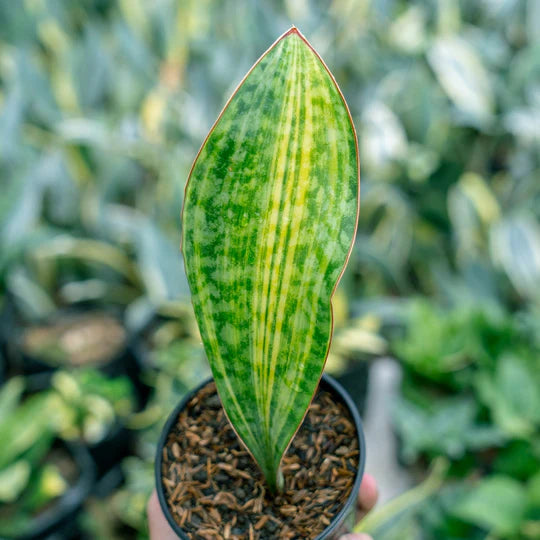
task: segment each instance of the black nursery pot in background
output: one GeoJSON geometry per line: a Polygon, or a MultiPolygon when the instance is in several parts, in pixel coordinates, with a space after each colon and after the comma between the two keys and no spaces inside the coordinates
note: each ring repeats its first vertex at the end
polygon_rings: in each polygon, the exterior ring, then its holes
{"type": "MultiPolygon", "coordinates": [[[[39,325],[26,324],[24,321],[13,319],[12,337],[7,344],[8,356],[15,371],[26,376],[31,376],[42,387],[49,386],[52,375],[58,368],[75,369],[82,367],[89,367],[98,369],[103,373],[111,377],[122,376],[127,376],[131,381],[136,394],[139,407],[144,407],[149,399],[150,387],[141,379],[142,363],[135,342],[135,337],[128,332],[123,323],[121,314],[117,311],[89,306],[60,310],[51,320],[39,325]],[[117,336],[116,343],[109,344],[109,350],[104,346],[102,355],[84,361],[72,363],[69,358],[62,362],[52,360],[38,350],[31,350],[25,343],[29,333],[49,329],[53,331],[56,325],[65,325],[71,332],[70,325],[79,327],[72,332],[78,332],[79,336],[71,336],[71,343],[84,337],[86,323],[92,325],[101,320],[102,326],[109,326],[108,330],[115,329],[117,336]]],[[[103,346],[99,342],[95,345],[103,346]]],[[[86,354],[83,348],[82,354],[86,354]]]]}
{"type": "Polygon", "coordinates": [[[9,377],[11,371],[9,361],[9,356],[8,341],[13,330],[13,308],[11,303],[4,297],[0,297],[0,385],[9,377]]]}
{"type": "Polygon", "coordinates": [[[117,421],[111,428],[110,432],[99,442],[88,446],[89,451],[96,464],[98,479],[115,467],[120,469],[122,460],[129,455],[133,455],[135,443],[133,431],[125,427],[122,423],[117,421]]]}
{"type": "MultiPolygon", "coordinates": [[[[365,461],[365,442],[363,428],[357,407],[347,392],[339,383],[325,373],[321,380],[320,389],[329,393],[335,402],[341,404],[347,412],[350,420],[354,425],[356,432],[355,436],[359,450],[358,465],[355,472],[351,492],[342,507],[323,531],[314,540],[336,540],[341,535],[351,531],[356,521],[357,498],[364,471],[365,461]]],[[[179,538],[188,540],[188,536],[177,523],[173,517],[167,501],[165,489],[162,478],[162,472],[164,460],[164,453],[168,438],[177,421],[180,414],[197,394],[213,380],[207,379],[187,395],[171,413],[162,431],[156,452],[155,467],[155,477],[157,493],[161,508],[168,522],[179,538]]]]}
{"type": "Polygon", "coordinates": [[[24,530],[13,534],[7,533],[0,533],[1,540],[38,540],[53,539],[74,540],[81,537],[81,532],[77,522],[85,500],[90,494],[93,488],[95,480],[95,468],[93,460],[85,447],[80,444],[61,442],[59,444],[72,458],[78,469],[78,478],[60,498],[49,505],[35,517],[27,522],[24,530]]]}

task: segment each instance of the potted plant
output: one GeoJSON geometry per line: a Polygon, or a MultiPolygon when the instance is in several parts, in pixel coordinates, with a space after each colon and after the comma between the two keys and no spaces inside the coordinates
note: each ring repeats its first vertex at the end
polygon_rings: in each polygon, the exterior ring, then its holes
{"type": "Polygon", "coordinates": [[[55,372],[51,379],[50,399],[55,411],[56,427],[60,437],[67,441],[77,442],[86,446],[95,462],[98,476],[102,476],[114,467],[120,468],[120,461],[133,451],[133,433],[127,426],[130,417],[137,407],[131,381],[125,376],[111,378],[94,369],[83,369],[70,372],[62,370],[55,372]]]}
{"type": "Polygon", "coordinates": [[[293,26],[259,59],[233,94],[200,149],[186,187],[183,214],[183,252],[196,318],[215,381],[207,381],[185,398],[169,417],[158,445],[155,471],[158,497],[169,522],[179,537],[268,538],[330,538],[350,527],[365,459],[362,429],[356,408],[341,387],[328,377],[321,378],[330,345],[333,322],[331,300],[352,248],[358,216],[359,174],[357,141],[350,113],[331,73],[304,37],[293,26]]]}
{"type": "Polygon", "coordinates": [[[14,331],[14,336],[8,343],[9,356],[15,371],[27,376],[31,390],[40,390],[49,386],[56,371],[97,370],[109,377],[128,377],[135,391],[138,406],[144,406],[148,399],[149,390],[141,376],[141,364],[131,336],[123,324],[120,314],[114,310],[96,307],[81,306],[74,308],[61,308],[46,319],[30,322],[19,318],[20,323],[14,331]]]}
{"type": "Polygon", "coordinates": [[[134,275],[133,264],[120,250],[105,242],[66,235],[55,236],[39,243],[25,258],[10,267],[8,274],[9,293],[6,298],[10,314],[9,338],[7,342],[7,356],[13,371],[26,375],[41,374],[45,386],[55,369],[96,368],[111,376],[126,375],[132,380],[141,400],[148,399],[148,390],[141,381],[141,367],[133,337],[126,325],[126,306],[136,298],[140,279],[134,275]]]}
{"type": "Polygon", "coordinates": [[[92,489],[94,480],[94,467],[91,457],[83,446],[76,444],[66,444],[56,437],[55,422],[56,411],[47,393],[35,394],[21,401],[24,389],[24,381],[17,376],[7,382],[0,391],[0,436],[2,443],[0,450],[0,537],[29,540],[42,538],[53,533],[64,538],[76,537],[77,531],[74,525],[83,502],[92,489]]]}

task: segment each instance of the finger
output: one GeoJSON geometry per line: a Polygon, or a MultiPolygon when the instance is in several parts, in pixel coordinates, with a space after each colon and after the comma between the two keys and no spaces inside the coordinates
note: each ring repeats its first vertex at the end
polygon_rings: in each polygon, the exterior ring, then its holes
{"type": "Polygon", "coordinates": [[[177,536],[168,523],[161,509],[158,499],[156,491],[154,490],[147,504],[147,510],[150,540],[177,540],[177,536]]]}
{"type": "Polygon", "coordinates": [[[358,505],[361,513],[360,517],[362,517],[372,509],[375,505],[377,501],[378,497],[378,491],[375,479],[371,475],[365,474],[362,480],[359,492],[358,499],[358,505]]]}
{"type": "Polygon", "coordinates": [[[366,534],[362,533],[351,533],[340,537],[339,540],[373,540],[372,537],[366,534]]]}

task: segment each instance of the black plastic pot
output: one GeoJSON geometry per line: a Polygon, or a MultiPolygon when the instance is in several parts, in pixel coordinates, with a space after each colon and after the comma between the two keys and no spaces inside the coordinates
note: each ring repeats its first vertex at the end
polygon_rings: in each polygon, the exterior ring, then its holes
{"type": "Polygon", "coordinates": [[[3,355],[1,349],[0,351],[0,386],[3,385],[3,384],[7,377],[7,368],[5,360],[5,356],[3,355]]]}
{"type": "Polygon", "coordinates": [[[95,481],[95,467],[92,459],[86,448],[78,444],[66,443],[60,443],[65,447],[76,463],[79,473],[77,480],[57,501],[35,518],[29,522],[24,533],[16,536],[0,537],[0,540],[25,540],[72,539],[79,538],[81,533],[77,523],[78,517],[85,500],[91,492],[95,481]]]}
{"type": "Polygon", "coordinates": [[[7,297],[0,299],[0,385],[9,377],[10,367],[8,362],[9,356],[8,343],[9,335],[12,330],[13,311],[12,304],[7,297]]]}
{"type": "MultiPolygon", "coordinates": [[[[356,521],[357,497],[364,471],[366,453],[364,433],[357,407],[345,389],[334,378],[324,374],[321,380],[320,387],[329,392],[346,407],[356,427],[358,444],[360,453],[358,466],[351,494],[345,505],[330,524],[315,540],[335,540],[344,534],[351,531],[356,521]]],[[[184,397],[170,415],[162,431],[156,452],[155,467],[155,477],[157,494],[161,508],[169,524],[178,537],[184,540],[189,540],[187,536],[178,525],[173,518],[166,501],[165,492],[161,478],[163,451],[169,433],[181,412],[192,398],[204,387],[212,381],[212,378],[206,380],[184,397]]]]}
{"type": "MultiPolygon", "coordinates": [[[[143,382],[141,377],[142,363],[134,339],[126,330],[126,338],[118,350],[105,362],[97,364],[88,364],[79,367],[94,368],[111,377],[126,376],[131,380],[135,393],[138,407],[143,408],[148,401],[151,389],[148,385],[143,382]]],[[[59,368],[78,369],[79,366],[56,364],[47,361],[37,355],[31,354],[25,351],[22,345],[22,337],[25,329],[23,324],[19,324],[13,331],[12,339],[7,344],[9,355],[16,371],[26,376],[32,376],[40,380],[40,386],[45,387],[50,386],[50,380],[54,372],[59,368]]],[[[77,316],[85,312],[78,309],[61,310],[54,319],[72,316],[77,316]]],[[[120,321],[121,319],[117,312],[111,312],[102,309],[101,311],[113,315],[120,321]]]]}
{"type": "Polygon", "coordinates": [[[111,428],[108,434],[99,442],[87,447],[96,465],[98,478],[102,477],[114,467],[118,467],[124,458],[134,454],[134,432],[117,421],[111,428]]]}
{"type": "Polygon", "coordinates": [[[91,495],[100,499],[105,499],[118,489],[118,488],[124,484],[125,480],[125,475],[121,463],[118,463],[111,468],[100,477],[97,479],[91,495]]]}

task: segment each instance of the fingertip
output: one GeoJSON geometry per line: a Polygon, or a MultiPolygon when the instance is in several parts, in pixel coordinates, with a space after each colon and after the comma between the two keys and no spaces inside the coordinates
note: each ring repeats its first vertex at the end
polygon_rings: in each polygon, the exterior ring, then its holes
{"type": "Polygon", "coordinates": [[[174,540],[178,538],[176,534],[170,526],[165,517],[161,508],[156,491],[154,490],[147,503],[147,511],[149,535],[151,540],[174,540]]]}
{"type": "Polygon", "coordinates": [[[147,512],[148,516],[152,515],[155,510],[159,505],[159,503],[157,497],[157,493],[155,489],[154,489],[147,503],[147,512]]]}
{"type": "Polygon", "coordinates": [[[371,474],[367,473],[366,473],[363,478],[362,483],[362,487],[373,496],[376,497],[378,496],[378,491],[377,484],[374,478],[371,474]]]}
{"type": "Polygon", "coordinates": [[[366,473],[363,478],[360,488],[358,501],[362,509],[367,511],[374,507],[377,501],[378,497],[378,490],[377,485],[375,479],[371,475],[366,473]]]}
{"type": "Polygon", "coordinates": [[[341,539],[338,540],[372,540],[372,537],[366,534],[362,533],[350,533],[352,534],[347,534],[339,538],[341,539]]]}

